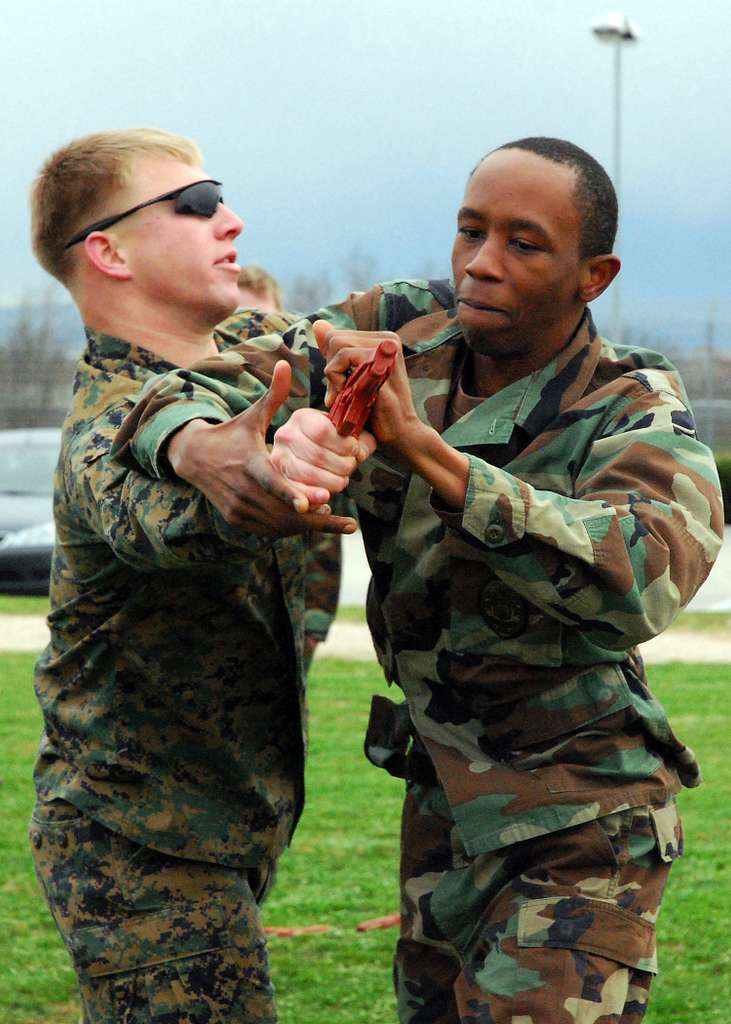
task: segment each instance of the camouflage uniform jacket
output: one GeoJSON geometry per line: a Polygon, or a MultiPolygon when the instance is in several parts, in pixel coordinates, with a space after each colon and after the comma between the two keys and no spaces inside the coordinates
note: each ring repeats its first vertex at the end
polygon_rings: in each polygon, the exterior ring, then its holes
{"type": "Polygon", "coordinates": [[[88,332],[88,346],[77,367],[73,401],[63,429],[62,450],[55,480],[56,545],[51,580],[50,642],[36,668],[36,687],[45,725],[35,774],[41,799],[64,798],[116,833],[165,853],[232,866],[252,866],[273,861],[291,837],[303,801],[304,699],[302,678],[303,544],[299,538],[268,542],[228,526],[200,493],[180,480],[155,481],[110,456],[113,440],[143,383],[173,367],[148,351],[112,337],[88,332]]]}
{"type": "MultiPolygon", "coordinates": [[[[597,335],[588,311],[570,341],[550,364],[488,398],[447,427],[446,420],[466,349],[447,283],[395,281],[317,313],[341,328],[396,330],[402,339],[417,413],[470,459],[465,508],[446,508],[423,480],[377,452],[354,475],[349,491],[356,503],[373,577],[368,598],[368,620],[386,677],[404,689],[410,718],[444,788],[468,853],[474,855],[632,806],[657,802],[699,778],[693,753],[675,738],[663,709],[650,693],[636,645],[662,631],[704,582],[720,547],[723,521],[718,479],[712,454],[695,436],[693,420],[678,373],[660,354],[610,344],[597,335]]],[[[240,351],[228,350],[228,374],[240,360],[238,392],[211,366],[163,378],[146,401],[132,448],[148,473],[161,464],[166,438],[184,415],[179,398],[208,402],[211,416],[227,417],[257,396],[276,358],[285,357],[296,366],[291,405],[301,405],[309,376],[314,404],[321,400],[322,364],[306,320],[280,338],[234,317],[226,326],[231,335],[249,339],[240,351]]],[[[399,727],[391,722],[389,743],[371,735],[370,756],[389,767],[398,754],[399,727]]]]}

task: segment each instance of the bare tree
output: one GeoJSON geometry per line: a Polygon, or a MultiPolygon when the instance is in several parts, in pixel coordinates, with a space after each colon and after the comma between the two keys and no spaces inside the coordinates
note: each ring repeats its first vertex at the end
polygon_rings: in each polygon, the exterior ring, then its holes
{"type": "Polygon", "coordinates": [[[297,275],[285,290],[285,307],[290,310],[305,313],[311,313],[327,303],[334,301],[334,291],[330,276],[326,270],[313,273],[302,273],[297,275]]]}
{"type": "Polygon", "coordinates": [[[356,246],[350,252],[343,262],[342,273],[346,283],[346,291],[365,291],[379,281],[378,264],[372,256],[356,246]]]}
{"type": "Polygon", "coordinates": [[[56,426],[62,422],[70,396],[75,361],[64,354],[55,328],[54,305],[48,292],[37,303],[26,297],[19,306],[14,319],[6,330],[0,346],[0,427],[42,426],[56,426]]]}

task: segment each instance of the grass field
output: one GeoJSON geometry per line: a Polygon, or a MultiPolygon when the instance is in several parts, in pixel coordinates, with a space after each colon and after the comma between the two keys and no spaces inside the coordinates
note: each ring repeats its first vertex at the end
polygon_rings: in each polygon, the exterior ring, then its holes
{"type": "MultiPolygon", "coordinates": [[[[265,908],[266,924],[298,926],[325,923],[334,929],[326,934],[270,941],[282,1024],[380,1024],[396,1020],[390,989],[390,955],[396,929],[357,934],[356,923],[397,910],[396,874],[400,784],[365,763],[360,749],[370,693],[384,686],[375,665],[324,660],[315,663],[311,684],[311,747],[308,772],[308,806],[293,847],[282,861],[278,884],[265,908]]],[[[651,673],[655,689],[671,713],[677,731],[702,757],[707,784],[681,797],[690,852],[674,867],[667,902],[659,922],[661,970],[646,1024],[727,1024],[731,1017],[731,968],[727,930],[731,903],[727,810],[731,784],[731,764],[726,751],[731,722],[728,698],[729,669],[722,666],[656,666],[651,673]]],[[[33,655],[0,654],[0,822],[0,1021],[4,1024],[77,1024],[73,977],[65,952],[37,892],[25,836],[32,800],[31,770],[40,724],[30,683],[33,655]]]]}
{"type": "Polygon", "coordinates": [[[7,615],[47,615],[49,607],[49,601],[47,597],[35,596],[26,596],[6,595],[0,594],[0,614],[7,615]]]}

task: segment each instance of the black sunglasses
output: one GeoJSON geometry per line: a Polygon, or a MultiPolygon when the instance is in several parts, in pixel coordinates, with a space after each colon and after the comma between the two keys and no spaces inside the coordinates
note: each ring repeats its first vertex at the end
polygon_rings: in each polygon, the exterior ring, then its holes
{"type": "Polygon", "coordinates": [[[216,212],[218,204],[223,202],[221,189],[223,183],[210,179],[205,179],[176,189],[139,204],[119,214],[113,215],[93,223],[74,235],[64,246],[65,250],[83,240],[94,231],[101,231],[144,208],[163,201],[175,200],[175,214],[194,215],[212,218],[216,212]]]}

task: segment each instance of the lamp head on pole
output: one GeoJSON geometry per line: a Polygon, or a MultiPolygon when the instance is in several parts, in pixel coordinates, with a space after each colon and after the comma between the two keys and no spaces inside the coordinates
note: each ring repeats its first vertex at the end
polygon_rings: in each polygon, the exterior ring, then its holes
{"type": "Polygon", "coordinates": [[[627,16],[621,13],[610,13],[596,20],[591,26],[591,30],[598,39],[603,42],[634,42],[639,40],[641,36],[637,26],[632,23],[627,16]]]}

